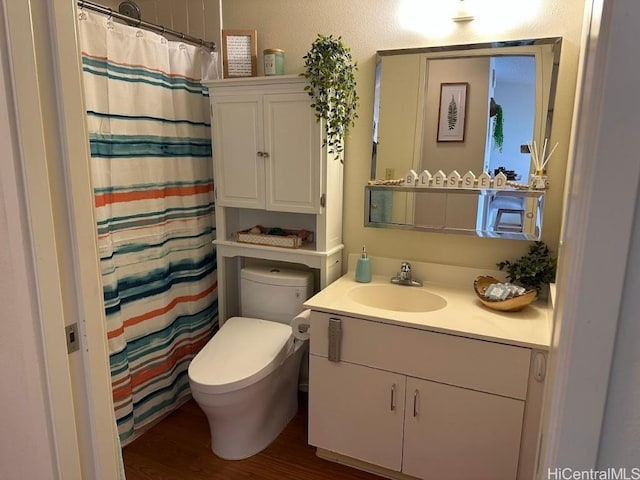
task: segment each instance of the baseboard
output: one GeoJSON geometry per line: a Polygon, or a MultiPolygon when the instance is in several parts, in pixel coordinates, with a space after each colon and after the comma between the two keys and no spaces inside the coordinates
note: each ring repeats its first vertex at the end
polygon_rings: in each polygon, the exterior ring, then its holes
{"type": "Polygon", "coordinates": [[[316,455],[320,458],[364,471],[386,478],[393,480],[420,480],[415,477],[398,472],[345,456],[338,453],[320,448],[316,448],[316,455]]]}

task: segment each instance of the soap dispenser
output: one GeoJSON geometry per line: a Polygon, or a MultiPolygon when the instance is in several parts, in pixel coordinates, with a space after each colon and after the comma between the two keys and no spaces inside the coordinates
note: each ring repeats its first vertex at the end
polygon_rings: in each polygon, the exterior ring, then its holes
{"type": "Polygon", "coordinates": [[[358,258],[356,266],[355,278],[356,282],[365,283],[370,282],[372,278],[370,261],[367,254],[365,246],[363,246],[361,256],[358,258]]]}

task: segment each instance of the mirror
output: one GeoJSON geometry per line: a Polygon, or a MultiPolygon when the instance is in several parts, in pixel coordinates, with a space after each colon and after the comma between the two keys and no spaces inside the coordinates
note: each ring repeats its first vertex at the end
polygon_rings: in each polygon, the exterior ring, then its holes
{"type": "Polygon", "coordinates": [[[477,176],[486,171],[492,176],[500,172],[520,188],[508,188],[500,191],[472,189],[416,189],[408,187],[366,187],[365,225],[513,238],[534,239],[541,237],[544,192],[526,189],[532,169],[528,144],[534,140],[540,146],[550,137],[561,44],[560,37],[466,45],[378,51],[376,72],[371,180],[401,179],[412,169],[419,174],[426,169],[432,174],[442,169],[446,176],[455,170],[462,176],[470,171],[477,176]],[[450,101],[455,98],[454,109],[450,101]]]}

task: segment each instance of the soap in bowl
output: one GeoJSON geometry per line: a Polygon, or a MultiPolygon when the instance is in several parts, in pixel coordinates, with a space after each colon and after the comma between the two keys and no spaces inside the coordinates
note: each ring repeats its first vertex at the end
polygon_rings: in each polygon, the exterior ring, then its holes
{"type": "Polygon", "coordinates": [[[474,282],[474,291],[481,302],[487,307],[494,310],[509,312],[513,312],[521,310],[529,304],[536,298],[537,292],[534,290],[528,290],[521,295],[502,300],[492,300],[485,297],[484,294],[486,290],[490,285],[501,282],[495,278],[490,276],[478,276],[474,282]]]}

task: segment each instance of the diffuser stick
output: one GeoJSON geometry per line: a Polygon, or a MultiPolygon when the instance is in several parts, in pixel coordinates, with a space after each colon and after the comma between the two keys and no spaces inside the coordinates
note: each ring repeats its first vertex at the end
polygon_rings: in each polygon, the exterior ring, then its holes
{"type": "Polygon", "coordinates": [[[546,166],[550,158],[555,151],[558,145],[558,141],[554,146],[549,154],[544,161],[542,167],[543,171],[546,166]]]}
{"type": "Polygon", "coordinates": [[[534,139],[532,143],[533,151],[532,157],[534,164],[535,170],[539,170],[540,168],[540,163],[537,146],[537,145],[534,139]]]}

